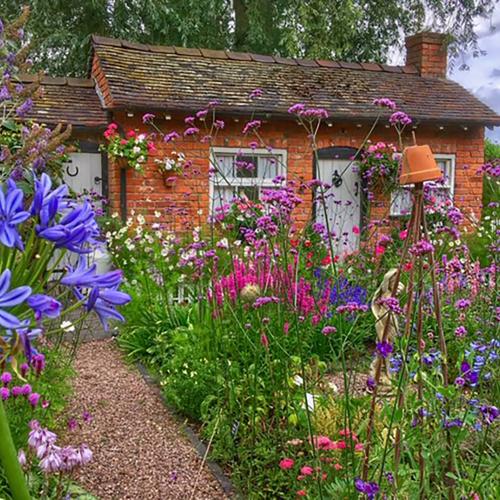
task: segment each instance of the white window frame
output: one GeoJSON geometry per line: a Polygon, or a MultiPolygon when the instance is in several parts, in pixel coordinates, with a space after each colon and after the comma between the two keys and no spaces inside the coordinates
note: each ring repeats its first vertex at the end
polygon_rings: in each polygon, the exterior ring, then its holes
{"type": "Polygon", "coordinates": [[[210,168],[214,169],[217,164],[218,156],[227,155],[240,156],[263,156],[267,157],[278,156],[282,157],[277,163],[277,175],[286,178],[282,183],[276,183],[272,182],[272,178],[248,177],[231,177],[226,179],[231,181],[229,185],[224,178],[220,177],[220,182],[216,181],[215,177],[217,173],[210,175],[209,192],[210,213],[213,213],[216,186],[225,187],[233,186],[238,187],[255,187],[261,189],[282,187],[286,181],[288,168],[287,157],[287,149],[274,149],[271,151],[265,148],[243,148],[221,147],[213,147],[210,151],[210,168]]]}
{"type": "MultiPolygon", "coordinates": [[[[450,174],[445,185],[441,186],[437,186],[436,190],[437,189],[444,189],[448,190],[451,200],[454,200],[455,182],[456,160],[456,154],[451,154],[437,153],[433,155],[437,162],[442,161],[450,161],[450,174]]],[[[401,217],[409,215],[409,211],[404,213],[397,211],[394,202],[395,198],[400,191],[412,188],[414,184],[410,184],[405,187],[403,187],[399,190],[394,191],[391,195],[390,206],[390,217],[401,217]]]]}

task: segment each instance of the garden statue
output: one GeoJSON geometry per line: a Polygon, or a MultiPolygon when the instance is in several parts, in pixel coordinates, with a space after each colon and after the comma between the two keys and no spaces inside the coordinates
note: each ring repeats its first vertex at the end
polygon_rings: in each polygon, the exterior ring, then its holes
{"type": "MultiPolygon", "coordinates": [[[[394,287],[398,269],[392,268],[385,274],[382,282],[375,292],[371,302],[371,310],[376,319],[375,326],[377,337],[377,343],[382,343],[386,327],[387,331],[386,341],[392,345],[395,337],[399,331],[398,321],[396,315],[391,307],[389,299],[391,298],[394,287]]],[[[382,356],[376,356],[371,366],[371,375],[373,378],[377,368],[377,364],[382,362],[380,383],[387,384],[390,382],[390,354],[384,357],[382,356]]],[[[400,281],[397,287],[397,294],[399,294],[404,290],[404,286],[400,281]]]]}

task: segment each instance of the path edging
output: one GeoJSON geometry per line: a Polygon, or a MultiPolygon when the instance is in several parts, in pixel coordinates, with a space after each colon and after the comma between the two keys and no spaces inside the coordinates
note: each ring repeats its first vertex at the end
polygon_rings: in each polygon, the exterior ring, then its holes
{"type": "MultiPolygon", "coordinates": [[[[185,420],[177,410],[170,405],[165,396],[158,381],[141,362],[135,362],[135,365],[146,383],[156,391],[160,397],[163,404],[177,421],[188,439],[202,460],[207,453],[207,447],[200,439],[194,430],[185,420]]],[[[219,465],[210,459],[206,459],[205,463],[228,497],[236,498],[236,491],[230,480],[219,465]]]]}

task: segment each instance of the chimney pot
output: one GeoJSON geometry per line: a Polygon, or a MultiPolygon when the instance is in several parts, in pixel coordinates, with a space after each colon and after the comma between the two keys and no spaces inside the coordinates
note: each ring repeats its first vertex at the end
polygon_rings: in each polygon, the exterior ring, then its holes
{"type": "Polygon", "coordinates": [[[421,76],[430,77],[446,78],[447,66],[447,39],[446,34],[429,32],[421,32],[406,38],[406,64],[416,66],[421,76]]]}

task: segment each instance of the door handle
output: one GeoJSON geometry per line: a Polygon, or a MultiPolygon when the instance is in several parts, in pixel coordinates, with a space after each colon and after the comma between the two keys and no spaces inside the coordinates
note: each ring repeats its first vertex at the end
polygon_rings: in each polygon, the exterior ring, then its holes
{"type": "Polygon", "coordinates": [[[94,182],[95,184],[99,184],[102,180],[102,178],[97,176],[95,177],[94,178],[94,182]]]}
{"type": "Polygon", "coordinates": [[[355,196],[357,197],[359,193],[359,183],[357,180],[354,185],[355,186],[355,190],[354,195],[355,196]]]}

